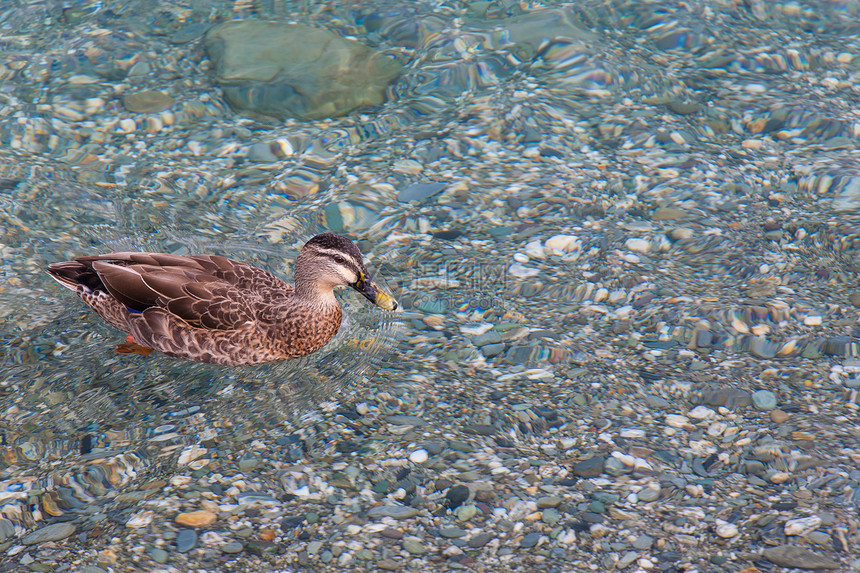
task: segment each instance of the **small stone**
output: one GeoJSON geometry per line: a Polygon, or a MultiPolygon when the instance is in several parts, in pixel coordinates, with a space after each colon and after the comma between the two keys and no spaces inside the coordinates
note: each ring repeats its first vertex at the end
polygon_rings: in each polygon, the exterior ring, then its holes
{"type": "Polygon", "coordinates": [[[784,528],[785,534],[790,536],[797,535],[805,535],[815,530],[821,525],[822,521],[820,517],[816,516],[810,516],[802,518],[791,519],[786,522],[784,528]]]}
{"type": "Polygon", "coordinates": [[[323,542],[318,540],[317,541],[313,541],[308,544],[307,549],[307,553],[310,555],[315,555],[319,553],[323,546],[323,542]]]}
{"type": "Polygon", "coordinates": [[[611,476],[618,476],[629,473],[631,472],[631,468],[625,465],[623,461],[615,457],[610,457],[606,459],[603,470],[611,476]]]}
{"type": "Polygon", "coordinates": [[[779,471],[769,471],[766,475],[766,479],[770,482],[776,484],[781,484],[787,482],[791,477],[790,473],[779,471]]]}
{"type": "Polygon", "coordinates": [[[246,544],[245,549],[247,552],[260,557],[264,557],[275,554],[278,550],[279,545],[263,540],[251,540],[246,544]]]}
{"type": "Polygon", "coordinates": [[[768,547],[762,552],[762,556],[769,561],[781,567],[812,570],[831,569],[838,569],[842,566],[837,562],[825,556],[820,555],[803,547],[791,545],[781,545],[774,547],[768,547]]]}
{"type": "Polygon", "coordinates": [[[273,163],[281,161],[294,153],[291,143],[285,139],[276,140],[256,143],[248,147],[248,159],[253,162],[260,163],[273,163]]]}
{"type": "Polygon", "coordinates": [[[737,525],[717,519],[716,522],[716,533],[719,537],[728,539],[738,535],[739,531],[737,525]]]}
{"type": "Polygon", "coordinates": [[[650,536],[643,534],[637,537],[632,543],[632,545],[635,549],[644,551],[646,550],[650,550],[655,540],[650,536]]]}
{"type": "Polygon", "coordinates": [[[179,525],[187,527],[205,527],[211,525],[217,521],[217,514],[207,510],[199,510],[199,511],[180,513],[175,518],[175,522],[179,525]]]}
{"type": "Polygon", "coordinates": [[[639,501],[644,502],[649,502],[657,500],[660,496],[661,492],[661,488],[658,482],[649,486],[643,489],[638,492],[638,497],[639,501]]]}
{"type": "Polygon", "coordinates": [[[150,90],[126,94],[122,99],[123,104],[127,111],[137,113],[153,113],[162,111],[167,109],[175,102],[174,98],[162,92],[150,90]]]}
{"type": "Polygon", "coordinates": [[[371,508],[368,512],[368,516],[372,518],[389,517],[396,519],[408,519],[416,516],[420,514],[420,510],[411,507],[399,505],[382,505],[371,508]]]}
{"type": "Polygon", "coordinates": [[[439,530],[439,535],[446,538],[457,538],[462,537],[466,535],[467,531],[461,528],[457,527],[444,527],[439,530]]]}
{"type": "Polygon", "coordinates": [[[155,563],[163,564],[167,562],[168,558],[168,553],[166,550],[156,547],[152,547],[149,552],[150,556],[155,563]]]}
{"type": "Polygon", "coordinates": [[[536,503],[538,509],[551,508],[557,507],[562,503],[562,498],[557,496],[545,496],[538,499],[536,503]]]}
{"type": "Polygon", "coordinates": [[[495,330],[490,330],[490,331],[471,337],[471,340],[473,344],[478,347],[482,347],[501,342],[502,338],[501,333],[495,330]]]}
{"type": "Polygon", "coordinates": [[[679,115],[689,115],[697,113],[701,110],[701,105],[693,101],[680,101],[674,99],[665,104],[669,110],[679,115]]]}
{"type": "Polygon", "coordinates": [[[481,548],[494,538],[494,534],[483,532],[473,535],[467,542],[467,546],[471,548],[481,548]]]}
{"type": "Polygon", "coordinates": [[[577,236],[569,235],[555,235],[546,240],[544,245],[547,250],[556,255],[563,255],[569,253],[578,251],[582,249],[582,242],[577,236]]]}
{"type": "Polygon", "coordinates": [[[390,424],[398,425],[402,426],[406,425],[417,426],[426,426],[427,422],[418,416],[412,415],[395,414],[395,415],[386,416],[386,421],[390,424]]]}
{"type": "Polygon", "coordinates": [[[651,247],[650,241],[643,239],[635,238],[631,238],[626,241],[626,249],[636,252],[645,253],[649,251],[651,247]]]}
{"type": "Polygon", "coordinates": [[[502,343],[498,343],[496,344],[489,344],[481,347],[480,350],[483,355],[487,358],[491,358],[500,354],[505,351],[505,345],[502,343]]]}
{"type": "Polygon", "coordinates": [[[104,549],[98,553],[97,559],[97,563],[101,566],[109,567],[116,564],[118,558],[115,552],[110,549],[104,549]]]}
{"type": "Polygon", "coordinates": [[[422,448],[414,451],[410,454],[409,459],[412,463],[421,464],[425,463],[428,459],[428,454],[427,450],[422,448]]]}
{"type": "Polygon", "coordinates": [[[76,530],[74,525],[67,522],[55,523],[32,532],[25,535],[20,539],[20,543],[27,545],[33,545],[50,541],[58,541],[66,538],[72,535],[76,530]]]}
{"type": "Polygon", "coordinates": [[[118,131],[122,133],[131,133],[137,130],[137,124],[134,119],[128,118],[123,118],[117,123],[118,131]]]}
{"type": "Polygon", "coordinates": [[[197,542],[197,533],[192,529],[183,529],[178,532],[176,539],[176,547],[178,552],[183,553],[188,552],[196,546],[197,542]]]}
{"type": "Polygon", "coordinates": [[[232,541],[221,546],[221,551],[228,554],[235,554],[240,552],[243,550],[243,546],[241,542],[237,541],[232,541]]]}
{"type": "Polygon", "coordinates": [[[479,512],[478,508],[474,505],[468,504],[470,505],[460,505],[455,512],[457,519],[464,522],[469,520],[473,517],[479,512]]]}
{"type": "Polygon", "coordinates": [[[412,201],[422,201],[437,194],[446,188],[447,184],[440,182],[428,181],[413,184],[401,190],[397,196],[397,201],[404,203],[408,203],[412,201]]]}
{"type": "Polygon", "coordinates": [[[241,471],[247,471],[256,468],[260,462],[258,457],[252,456],[247,456],[249,457],[244,457],[239,460],[238,466],[241,471]]]}
{"type": "Polygon", "coordinates": [[[824,532],[818,531],[812,531],[805,535],[807,540],[811,543],[824,547],[830,547],[832,543],[832,537],[824,532]]]}
{"type": "Polygon", "coordinates": [[[402,568],[398,563],[389,558],[385,558],[379,560],[375,563],[378,568],[388,571],[398,571],[402,568]]]}
{"type": "Polygon", "coordinates": [[[381,531],[381,535],[389,539],[394,539],[398,540],[403,539],[404,535],[403,532],[397,529],[387,528],[381,531]]]}
{"type": "Polygon", "coordinates": [[[687,416],[676,414],[667,414],[665,418],[665,422],[668,426],[681,429],[689,426],[690,422],[689,418],[687,416]]]}
{"type": "Polygon", "coordinates": [[[543,522],[549,525],[554,525],[558,523],[561,518],[561,513],[557,510],[553,506],[542,511],[541,518],[543,522]]]}
{"type": "Polygon", "coordinates": [[[464,485],[457,485],[451,488],[446,492],[447,508],[454,509],[458,507],[469,498],[470,492],[468,487],[464,485]]]}
{"type": "Polygon", "coordinates": [[[428,550],[421,542],[419,538],[415,537],[405,537],[402,543],[402,548],[411,554],[416,555],[421,555],[426,554],[428,550]]]}
{"type": "Polygon", "coordinates": [[[0,543],[4,542],[15,535],[15,527],[13,522],[7,519],[0,518],[0,543]]]}
{"type": "Polygon", "coordinates": [[[770,411],[775,409],[777,405],[777,399],[775,394],[768,390],[758,390],[752,394],[752,399],[753,403],[757,409],[765,411],[770,411]]]}
{"type": "Polygon", "coordinates": [[[540,533],[536,532],[531,532],[526,534],[520,542],[520,547],[525,548],[530,548],[535,546],[538,542],[540,538],[540,533]]]}
{"type": "Polygon", "coordinates": [[[775,409],[770,412],[770,417],[773,422],[779,424],[783,423],[789,419],[790,415],[784,411],[780,409],[775,409]]]}
{"type": "Polygon", "coordinates": [[[688,412],[687,415],[689,417],[698,420],[710,420],[716,418],[717,416],[716,412],[710,408],[702,405],[698,405],[688,412]]]}

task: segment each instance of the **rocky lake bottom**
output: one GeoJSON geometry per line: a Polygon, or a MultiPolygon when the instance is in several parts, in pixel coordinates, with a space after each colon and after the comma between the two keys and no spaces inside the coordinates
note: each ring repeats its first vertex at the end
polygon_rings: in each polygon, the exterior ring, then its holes
{"type": "Polygon", "coordinates": [[[71,3],[12,3],[0,14],[0,571],[111,572],[156,571],[542,571],[715,572],[860,571],[860,112],[860,9],[853,3],[587,0],[580,2],[302,2],[102,0],[71,3]],[[394,314],[367,306],[352,292],[341,293],[347,317],[334,341],[310,358],[259,367],[230,368],[114,352],[124,338],[46,276],[46,264],[90,253],[129,250],[225,254],[289,278],[298,247],[324,228],[356,239],[375,275],[402,303],[394,314]]]}

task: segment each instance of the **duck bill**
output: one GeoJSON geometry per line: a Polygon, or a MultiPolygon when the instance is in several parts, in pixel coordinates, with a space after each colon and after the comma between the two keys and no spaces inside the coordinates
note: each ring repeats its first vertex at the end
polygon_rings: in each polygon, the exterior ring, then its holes
{"type": "Polygon", "coordinates": [[[362,274],[358,281],[351,286],[375,305],[386,310],[394,310],[398,307],[397,302],[392,296],[384,291],[371,279],[362,274]]]}

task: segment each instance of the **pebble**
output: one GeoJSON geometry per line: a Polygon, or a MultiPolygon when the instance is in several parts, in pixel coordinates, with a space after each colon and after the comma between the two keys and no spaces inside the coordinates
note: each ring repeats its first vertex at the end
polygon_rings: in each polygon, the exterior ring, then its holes
{"type": "Polygon", "coordinates": [[[124,106],[128,111],[136,113],[150,113],[159,112],[167,109],[176,101],[170,96],[159,91],[145,90],[147,91],[136,92],[124,95],[122,101],[124,106]]]}
{"type": "Polygon", "coordinates": [[[15,535],[15,527],[13,523],[9,519],[0,518],[0,543],[4,542],[15,535]]]}
{"type": "Polygon", "coordinates": [[[375,565],[380,569],[388,571],[398,571],[401,569],[401,565],[397,562],[389,558],[384,558],[376,561],[375,565]]]}
{"type": "Polygon", "coordinates": [[[156,563],[163,564],[167,562],[169,554],[166,550],[156,547],[152,547],[149,552],[150,556],[156,563]]]}
{"type": "Polygon", "coordinates": [[[639,501],[646,502],[650,502],[659,499],[661,492],[661,488],[659,484],[652,484],[647,487],[643,489],[638,492],[638,497],[639,501]]]}
{"type": "Polygon", "coordinates": [[[119,132],[128,134],[136,131],[137,127],[137,123],[133,119],[129,118],[125,118],[120,120],[117,124],[119,132]]]}
{"type": "Polygon", "coordinates": [[[176,547],[178,552],[183,553],[188,552],[196,546],[198,537],[196,531],[192,529],[182,529],[178,531],[176,539],[176,547]]]}
{"type": "Polygon", "coordinates": [[[790,418],[789,414],[780,409],[775,409],[770,412],[770,418],[774,423],[781,424],[785,422],[790,418]]]}
{"type": "Polygon", "coordinates": [[[537,532],[530,532],[523,537],[519,544],[521,548],[530,548],[536,546],[539,540],[540,540],[541,534],[537,532]]]}
{"type": "Polygon", "coordinates": [[[455,514],[458,520],[465,522],[469,520],[473,517],[479,512],[478,508],[474,505],[469,504],[467,505],[462,505],[455,510],[455,514]]]}
{"type": "Polygon", "coordinates": [[[180,513],[175,518],[175,522],[179,525],[187,527],[205,527],[211,525],[217,521],[217,514],[207,510],[199,510],[199,511],[180,513]]]}
{"type": "Polygon", "coordinates": [[[554,525],[561,520],[561,514],[558,510],[552,507],[546,509],[541,512],[541,518],[543,522],[549,525],[554,525]]]}
{"type": "Polygon", "coordinates": [[[453,510],[461,505],[469,498],[470,492],[469,488],[464,485],[457,485],[450,488],[446,493],[446,505],[453,510]]]}
{"type": "Polygon", "coordinates": [[[631,238],[626,241],[626,245],[627,249],[635,252],[646,253],[651,249],[651,245],[650,241],[642,239],[635,238],[631,238]]]}
{"type": "Polygon", "coordinates": [[[555,235],[546,240],[544,245],[547,250],[554,254],[561,255],[581,250],[582,246],[581,240],[576,236],[559,234],[561,235],[555,235]]]}
{"type": "Polygon", "coordinates": [[[690,425],[690,420],[687,416],[676,414],[669,414],[665,416],[665,423],[669,426],[675,428],[685,428],[690,425]]]}
{"type": "Polygon", "coordinates": [[[63,522],[49,525],[25,535],[20,539],[20,543],[27,545],[33,545],[51,541],[59,541],[67,538],[75,533],[76,527],[71,523],[63,522]]]}
{"type": "Polygon", "coordinates": [[[688,412],[687,416],[696,420],[710,420],[718,417],[715,411],[707,407],[702,405],[698,405],[688,412]]]}
{"type": "Polygon", "coordinates": [[[415,537],[407,537],[403,539],[402,544],[403,549],[411,554],[416,555],[421,555],[426,554],[428,550],[423,544],[419,538],[415,537]]]}
{"type": "Polygon", "coordinates": [[[716,520],[716,533],[719,537],[726,538],[731,538],[739,534],[739,530],[737,525],[721,520],[716,520]]]}
{"type": "Polygon", "coordinates": [[[480,548],[484,546],[495,537],[492,533],[481,532],[473,535],[467,542],[467,546],[471,548],[480,548]]]}
{"type": "Polygon", "coordinates": [[[765,411],[770,411],[775,409],[777,405],[777,399],[775,394],[768,390],[758,390],[752,394],[752,399],[753,403],[757,409],[765,411]]]}
{"type": "Polygon", "coordinates": [[[412,463],[421,464],[425,463],[428,459],[428,451],[422,448],[414,451],[410,454],[409,459],[412,463]]]}
{"type": "Polygon", "coordinates": [[[538,509],[551,508],[559,507],[557,506],[563,501],[561,497],[555,496],[544,496],[539,498],[536,503],[538,509]]]}
{"type": "Polygon", "coordinates": [[[650,550],[654,542],[654,538],[648,535],[642,534],[637,537],[632,543],[633,547],[638,550],[645,551],[650,550]]]}
{"type": "Polygon", "coordinates": [[[221,551],[228,554],[235,554],[240,552],[243,550],[243,546],[241,542],[237,541],[232,541],[221,546],[221,551]]]}
{"type": "Polygon", "coordinates": [[[421,182],[407,186],[398,193],[397,198],[398,202],[406,203],[425,200],[439,193],[446,188],[447,184],[440,182],[421,182]]]}
{"type": "Polygon", "coordinates": [[[810,516],[808,517],[791,519],[786,522],[784,528],[785,534],[789,536],[803,536],[815,530],[821,525],[822,521],[820,517],[816,516],[810,516]]]}
{"type": "Polygon", "coordinates": [[[840,569],[841,565],[837,562],[825,556],[823,556],[803,547],[792,545],[781,545],[779,546],[765,548],[762,554],[764,558],[778,566],[790,568],[811,570],[830,569],[840,569]]]}
{"type": "Polygon", "coordinates": [[[420,510],[414,508],[401,505],[380,505],[372,508],[368,511],[368,516],[372,518],[389,517],[396,519],[409,519],[420,514],[420,510]]]}

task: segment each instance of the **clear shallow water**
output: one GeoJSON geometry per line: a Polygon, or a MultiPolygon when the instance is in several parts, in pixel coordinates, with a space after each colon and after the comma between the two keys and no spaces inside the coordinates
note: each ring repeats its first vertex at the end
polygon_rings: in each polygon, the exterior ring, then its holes
{"type": "MultiPolygon", "coordinates": [[[[855,101],[860,72],[860,32],[857,3],[666,3],[617,1],[575,3],[200,3],[191,8],[165,2],[13,3],[0,10],[0,144],[0,337],[5,478],[11,492],[52,464],[54,476],[74,475],[91,455],[129,455],[128,474],[154,467],[157,454],[200,443],[213,431],[267,432],[289,421],[320,417],[317,405],[351,389],[390,388],[406,397],[443,377],[445,362],[475,367],[479,381],[529,374],[569,382],[585,366],[606,372],[608,347],[647,374],[674,368],[674,346],[700,351],[704,363],[780,359],[787,369],[826,370],[857,358],[858,256],[860,245],[860,169],[855,158],[860,127],[855,101]],[[350,330],[320,354],[303,361],[250,369],[204,367],[159,357],[122,357],[112,351],[119,338],[41,271],[50,262],[90,252],[135,248],[176,252],[221,252],[289,277],[291,259],[302,242],[323,227],[351,235],[408,311],[396,317],[382,315],[348,293],[350,330]],[[356,38],[404,65],[384,104],[327,121],[276,120],[233,110],[224,102],[201,38],[210,25],[230,18],[292,20],[356,38]],[[154,89],[171,97],[165,110],[134,112],[126,96],[154,89]],[[501,334],[525,326],[527,333],[480,345],[486,324],[501,334]]],[[[836,391],[836,401],[856,415],[856,398],[836,391]]],[[[22,524],[33,523],[26,507],[17,513],[22,524]]]]}

